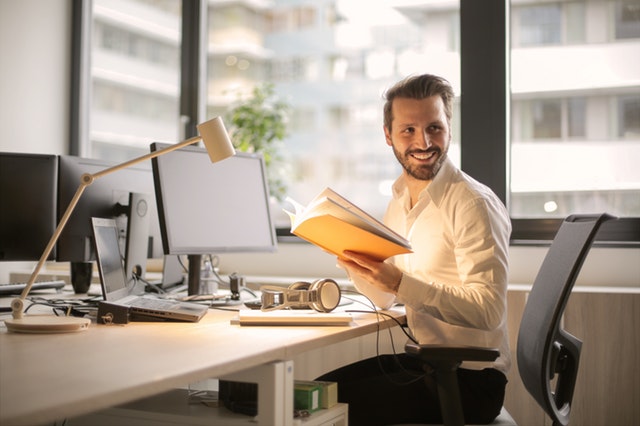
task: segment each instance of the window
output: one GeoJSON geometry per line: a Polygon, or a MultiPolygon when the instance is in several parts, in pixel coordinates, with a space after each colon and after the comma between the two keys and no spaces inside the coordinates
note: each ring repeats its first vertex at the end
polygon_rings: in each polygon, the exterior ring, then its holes
{"type": "Polygon", "coordinates": [[[545,139],[560,138],[562,135],[562,125],[561,102],[558,100],[544,100],[542,101],[532,102],[532,115],[533,139],[545,139]]]}
{"type": "Polygon", "coordinates": [[[606,212],[625,217],[640,216],[640,170],[627,159],[640,156],[640,138],[638,134],[640,65],[636,58],[640,57],[640,35],[632,36],[638,2],[598,0],[529,3],[511,2],[511,31],[514,37],[511,53],[511,171],[509,206],[513,218],[560,218],[572,213],[606,212]],[[624,22],[628,38],[619,43],[624,22]]]}
{"type": "Polygon", "coordinates": [[[584,137],[586,137],[586,100],[582,97],[575,97],[568,100],[566,104],[567,112],[566,139],[584,137]]]}
{"type": "Polygon", "coordinates": [[[587,18],[585,14],[586,9],[584,1],[537,2],[532,4],[514,5],[511,10],[512,14],[511,42],[514,47],[550,46],[564,44],[583,44],[586,38],[585,29],[587,18]]]}
{"type": "Polygon", "coordinates": [[[617,39],[640,38],[640,3],[637,1],[618,1],[615,5],[615,38],[617,39]]]}
{"type": "Polygon", "coordinates": [[[618,98],[618,107],[619,111],[618,115],[619,119],[619,125],[618,136],[622,139],[628,139],[632,141],[638,141],[640,138],[640,94],[635,96],[622,96],[618,98]]]}
{"type": "Polygon", "coordinates": [[[556,4],[523,7],[520,11],[518,24],[520,37],[519,40],[522,46],[559,44],[562,40],[562,10],[561,5],[556,4]]]}
{"type": "MultiPolygon", "coordinates": [[[[452,159],[475,177],[488,184],[508,203],[516,230],[526,220],[531,226],[524,234],[528,240],[552,233],[545,225],[570,213],[602,211],[633,218],[640,216],[640,170],[632,162],[640,156],[640,66],[640,36],[637,1],[603,0],[514,1],[509,10],[510,75],[491,65],[505,53],[506,40],[464,48],[461,28],[471,28],[478,34],[507,22],[501,15],[506,5],[500,0],[404,1],[388,0],[369,3],[365,15],[359,0],[244,2],[208,0],[208,71],[206,87],[207,117],[222,114],[240,97],[262,82],[273,82],[278,96],[293,106],[285,144],[290,168],[288,194],[302,202],[325,186],[331,186],[380,218],[389,197],[389,187],[400,171],[384,141],[382,130],[382,92],[397,80],[412,73],[432,72],[449,78],[458,94],[454,108],[452,159]],[[475,98],[481,109],[492,112],[483,119],[510,132],[477,150],[472,142],[482,137],[484,124],[462,125],[461,87],[464,81],[466,98],[475,98]],[[509,111],[495,108],[485,87],[508,87],[509,111]],[[472,57],[478,66],[466,72],[463,63],[472,57]],[[483,74],[475,79],[463,79],[463,74],[483,74]],[[468,144],[461,142],[465,131],[468,144]]],[[[170,0],[134,0],[127,2],[93,0],[92,23],[91,111],[86,141],[79,143],[81,155],[126,159],[147,150],[150,140],[176,140],[180,137],[178,99],[182,44],[180,29],[182,2],[170,0]]],[[[75,123],[81,134],[83,125],[80,112],[75,123]]],[[[279,217],[278,225],[287,228],[287,218],[279,217]]]]}
{"type": "MultiPolygon", "coordinates": [[[[585,137],[586,119],[586,99],[582,96],[565,99],[540,99],[512,101],[512,111],[514,115],[512,124],[514,131],[513,143],[536,140],[570,140],[585,137]]],[[[604,119],[598,124],[602,125],[606,124],[604,119]]]]}
{"type": "Polygon", "coordinates": [[[93,0],[92,4],[91,17],[92,24],[89,68],[90,80],[89,89],[84,93],[90,113],[88,134],[82,135],[78,153],[82,156],[122,161],[148,152],[150,143],[154,141],[177,141],[179,137],[179,122],[180,34],[181,2],[170,0],[134,0],[126,2],[114,2],[106,0],[93,0]]]}

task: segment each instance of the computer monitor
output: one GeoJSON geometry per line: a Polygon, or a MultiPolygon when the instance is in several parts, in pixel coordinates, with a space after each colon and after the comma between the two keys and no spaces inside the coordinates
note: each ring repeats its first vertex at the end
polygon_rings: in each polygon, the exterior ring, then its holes
{"type": "MultiPolygon", "coordinates": [[[[268,252],[277,250],[277,242],[270,212],[269,193],[264,160],[261,155],[242,153],[212,164],[205,149],[197,147],[188,147],[157,157],[152,161],[156,198],[164,254],[189,255],[189,294],[197,294],[199,290],[200,261],[202,255],[232,252],[268,252]]],[[[156,151],[168,145],[153,142],[150,151],[156,151]]]]}
{"type": "MultiPolygon", "coordinates": [[[[0,261],[38,261],[42,255],[46,246],[54,232],[57,224],[57,216],[56,205],[58,163],[56,155],[51,155],[20,153],[10,153],[2,152],[0,156],[0,197],[2,208],[0,208],[0,261]]],[[[56,254],[55,247],[47,260],[53,260],[56,254]]]]}
{"type": "MultiPolygon", "coordinates": [[[[161,257],[162,249],[154,192],[152,172],[149,164],[129,167],[97,179],[86,188],[68,221],[57,243],[57,261],[86,262],[95,260],[91,223],[91,217],[115,218],[121,238],[121,250],[129,259],[127,263],[140,263],[139,258],[161,257]],[[129,224],[140,224],[147,229],[132,229],[129,224]],[[138,247],[135,254],[132,249],[127,253],[128,247],[138,247]],[[140,245],[146,251],[140,255],[140,245]],[[137,240],[127,242],[128,237],[137,240]],[[140,213],[144,214],[144,220],[140,217],[140,213]],[[130,205],[133,199],[134,205],[130,205]]],[[[58,216],[62,216],[79,185],[82,174],[99,172],[118,163],[110,161],[69,156],[59,156],[59,167],[58,216]]],[[[133,271],[127,270],[130,279],[133,271]]]]}

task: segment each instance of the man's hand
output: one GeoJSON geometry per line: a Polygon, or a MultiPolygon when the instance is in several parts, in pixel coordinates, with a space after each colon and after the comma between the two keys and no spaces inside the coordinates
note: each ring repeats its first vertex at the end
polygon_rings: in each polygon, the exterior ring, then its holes
{"type": "Polygon", "coordinates": [[[386,292],[396,294],[402,278],[402,271],[394,265],[386,262],[373,259],[370,257],[356,252],[346,251],[343,256],[338,258],[338,265],[345,269],[350,276],[356,275],[361,277],[371,284],[386,292]]]}

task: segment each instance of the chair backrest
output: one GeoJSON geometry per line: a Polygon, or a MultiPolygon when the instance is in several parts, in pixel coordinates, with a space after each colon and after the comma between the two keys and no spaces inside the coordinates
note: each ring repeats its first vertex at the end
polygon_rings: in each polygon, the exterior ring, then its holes
{"type": "Polygon", "coordinates": [[[601,223],[615,217],[605,214],[600,215],[571,215],[563,221],[540,268],[527,301],[519,330],[517,346],[517,357],[519,373],[527,390],[551,418],[554,425],[568,425],[574,387],[577,375],[582,342],[570,334],[560,328],[561,318],[573,286],[601,223]],[[555,389],[552,388],[552,380],[555,376],[555,389]]]}

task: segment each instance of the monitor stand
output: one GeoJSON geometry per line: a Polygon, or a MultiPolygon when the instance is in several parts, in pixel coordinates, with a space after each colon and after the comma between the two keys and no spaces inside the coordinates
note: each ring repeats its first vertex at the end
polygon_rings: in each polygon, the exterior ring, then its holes
{"type": "MultiPolygon", "coordinates": [[[[189,255],[188,260],[189,264],[188,269],[188,296],[194,296],[199,295],[201,276],[201,269],[202,255],[189,255]]],[[[243,284],[243,279],[234,274],[230,278],[230,288],[231,294],[229,298],[219,300],[211,302],[211,306],[231,306],[238,305],[242,303],[240,295],[240,288],[243,284]]]]}
{"type": "Polygon", "coordinates": [[[188,295],[191,296],[200,294],[199,293],[202,255],[188,255],[188,295]]]}

